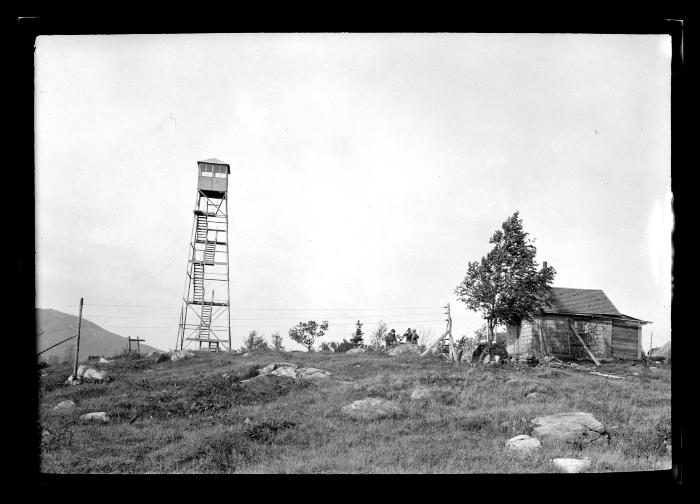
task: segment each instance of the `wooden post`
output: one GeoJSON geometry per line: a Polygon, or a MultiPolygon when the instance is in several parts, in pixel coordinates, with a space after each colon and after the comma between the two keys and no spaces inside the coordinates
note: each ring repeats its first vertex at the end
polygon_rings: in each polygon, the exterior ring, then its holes
{"type": "Polygon", "coordinates": [[[598,360],[586,345],[582,338],[579,336],[574,327],[572,319],[569,319],[569,324],[571,329],[576,336],[578,338],[582,345],[585,350],[592,359],[596,365],[596,366],[600,366],[600,362],[598,360]]]}
{"type": "Polygon", "coordinates": [[[447,331],[449,338],[449,343],[451,356],[455,363],[459,365],[459,359],[455,347],[452,334],[452,321],[451,317],[450,306],[448,302],[446,306],[447,310],[446,314],[448,317],[447,321],[448,323],[447,327],[447,331]]]}
{"type": "Polygon", "coordinates": [[[140,340],[138,336],[137,337],[136,341],[137,343],[137,353],[140,354],[140,340]]]}
{"type": "Polygon", "coordinates": [[[132,350],[131,344],[131,340],[132,341],[130,336],[128,336],[128,350],[130,355],[132,350]]]}
{"type": "Polygon", "coordinates": [[[80,336],[82,316],[83,302],[83,298],[80,299],[79,316],[77,332],[77,338],[75,358],[74,367],[74,371],[73,375],[77,380],[78,366],[79,354],[80,340],[80,336]]]}

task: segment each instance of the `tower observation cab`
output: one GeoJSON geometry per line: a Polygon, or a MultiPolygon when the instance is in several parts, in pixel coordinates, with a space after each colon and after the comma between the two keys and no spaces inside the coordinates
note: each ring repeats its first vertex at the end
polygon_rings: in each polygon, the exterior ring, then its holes
{"type": "Polygon", "coordinates": [[[182,349],[194,344],[200,348],[206,343],[211,351],[219,351],[222,347],[227,350],[231,350],[229,276],[228,213],[227,189],[230,166],[226,163],[215,158],[197,161],[198,171],[198,179],[191,238],[187,265],[186,280],[180,317],[176,347],[182,349]]]}
{"type": "Polygon", "coordinates": [[[228,177],[230,173],[230,166],[222,161],[215,158],[211,158],[203,161],[198,161],[198,190],[206,196],[217,198],[222,198],[221,194],[227,192],[228,177]]]}

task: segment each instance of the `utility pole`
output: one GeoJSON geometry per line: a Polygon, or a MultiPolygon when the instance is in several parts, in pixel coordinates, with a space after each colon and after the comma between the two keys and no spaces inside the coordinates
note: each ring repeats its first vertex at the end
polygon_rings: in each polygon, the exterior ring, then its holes
{"type": "Polygon", "coordinates": [[[77,332],[77,338],[75,358],[74,367],[74,371],[73,375],[77,380],[79,352],[80,342],[80,336],[82,316],[83,302],[83,298],[81,298],[80,301],[79,316],[77,332]]]}

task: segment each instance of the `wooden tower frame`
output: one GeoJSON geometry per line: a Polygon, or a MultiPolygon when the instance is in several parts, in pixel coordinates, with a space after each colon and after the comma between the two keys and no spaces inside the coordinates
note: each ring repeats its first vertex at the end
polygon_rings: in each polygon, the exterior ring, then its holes
{"type": "Polygon", "coordinates": [[[198,184],[183,296],[183,302],[180,315],[176,348],[183,349],[195,344],[200,348],[206,343],[210,351],[231,350],[229,274],[229,245],[227,185],[231,167],[225,162],[213,158],[198,162],[198,184]],[[225,286],[215,289],[218,282],[223,282],[225,286]],[[220,295],[215,297],[217,290],[220,295]]]}

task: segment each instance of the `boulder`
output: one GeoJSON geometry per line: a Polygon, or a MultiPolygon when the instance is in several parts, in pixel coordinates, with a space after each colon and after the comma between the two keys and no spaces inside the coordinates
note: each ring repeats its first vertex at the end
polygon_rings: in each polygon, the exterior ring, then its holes
{"type": "Polygon", "coordinates": [[[402,409],[394,402],[383,398],[367,398],[365,399],[357,400],[341,408],[342,413],[354,419],[365,420],[372,420],[385,418],[394,416],[402,413],[402,409]]]}
{"type": "Polygon", "coordinates": [[[350,349],[345,353],[347,354],[356,354],[365,353],[366,351],[366,349],[358,347],[359,348],[354,348],[350,349]]]}
{"type": "Polygon", "coordinates": [[[547,416],[539,417],[532,419],[530,423],[533,428],[532,435],[543,441],[564,441],[582,445],[587,444],[604,439],[608,439],[609,435],[606,430],[603,424],[596,419],[592,414],[584,412],[573,412],[569,413],[559,413],[547,416]]]}
{"type": "Polygon", "coordinates": [[[84,365],[79,365],[77,372],[77,376],[72,375],[68,378],[67,383],[73,384],[82,382],[83,380],[88,381],[100,382],[105,381],[110,381],[111,379],[106,372],[97,370],[94,368],[84,365]]]}
{"type": "Polygon", "coordinates": [[[528,393],[525,397],[528,399],[533,400],[544,400],[546,399],[546,395],[540,392],[534,391],[536,392],[532,392],[528,393]]]}
{"type": "Polygon", "coordinates": [[[537,453],[537,451],[541,448],[541,444],[538,439],[525,435],[518,435],[508,440],[505,445],[509,452],[519,457],[523,458],[537,453]]]}
{"type": "Polygon", "coordinates": [[[434,397],[434,393],[431,389],[423,388],[418,388],[413,391],[410,397],[410,400],[413,401],[428,400],[434,397]]]}
{"type": "Polygon", "coordinates": [[[113,362],[109,360],[108,360],[101,356],[97,362],[97,364],[110,364],[113,362]]]}
{"type": "Polygon", "coordinates": [[[392,356],[411,355],[411,354],[416,355],[420,355],[421,353],[419,346],[414,344],[399,344],[389,349],[388,354],[392,356]]]}
{"type": "Polygon", "coordinates": [[[566,473],[579,473],[585,470],[591,465],[591,461],[587,458],[583,459],[567,458],[556,458],[551,461],[553,466],[561,472],[566,473]]]}
{"type": "Polygon", "coordinates": [[[62,410],[66,411],[73,410],[76,406],[75,402],[71,400],[64,400],[57,405],[52,409],[57,410],[62,410]]]}
{"type": "Polygon", "coordinates": [[[299,368],[298,370],[297,377],[301,379],[307,380],[322,379],[329,379],[332,375],[327,371],[316,368],[299,368]]]}
{"type": "Polygon", "coordinates": [[[188,359],[195,356],[194,352],[187,350],[182,349],[184,350],[177,350],[173,351],[170,355],[170,360],[174,362],[177,361],[181,360],[188,359]]]}
{"type": "Polygon", "coordinates": [[[93,413],[88,413],[80,416],[80,419],[84,421],[98,421],[106,423],[110,421],[110,419],[105,412],[91,412],[93,413]]]}

